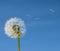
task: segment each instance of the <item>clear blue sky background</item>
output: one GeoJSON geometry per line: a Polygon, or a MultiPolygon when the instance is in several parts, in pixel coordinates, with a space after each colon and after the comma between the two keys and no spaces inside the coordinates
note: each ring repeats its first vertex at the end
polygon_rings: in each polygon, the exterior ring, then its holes
{"type": "Polygon", "coordinates": [[[25,22],[26,26],[26,30],[27,30],[25,35],[22,39],[21,37],[21,51],[60,51],[60,0],[0,0],[0,51],[17,51],[18,47],[17,49],[17,39],[12,39],[5,34],[4,32],[4,28],[6,20],[10,19],[12,17],[16,17],[16,16],[23,19],[25,22]]]}

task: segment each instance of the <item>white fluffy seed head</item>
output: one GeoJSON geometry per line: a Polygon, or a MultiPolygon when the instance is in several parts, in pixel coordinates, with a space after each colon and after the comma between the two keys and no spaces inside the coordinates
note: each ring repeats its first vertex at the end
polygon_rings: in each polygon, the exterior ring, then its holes
{"type": "MultiPolygon", "coordinates": [[[[14,25],[18,25],[20,27],[19,30],[21,32],[22,36],[24,35],[26,31],[24,21],[22,19],[18,18],[14,17],[16,18],[12,18],[6,22],[4,30],[5,30],[5,35],[6,33],[9,37],[13,38],[17,38],[19,36],[13,36],[14,32],[12,28],[14,25]]],[[[20,37],[21,37],[21,36],[20,35],[20,37]]]]}

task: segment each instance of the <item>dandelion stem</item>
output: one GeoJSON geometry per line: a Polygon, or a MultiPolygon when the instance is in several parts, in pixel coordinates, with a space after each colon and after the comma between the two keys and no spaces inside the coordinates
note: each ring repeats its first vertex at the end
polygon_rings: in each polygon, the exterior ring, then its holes
{"type": "Polygon", "coordinates": [[[20,51],[20,38],[18,36],[18,51],[20,51]]]}

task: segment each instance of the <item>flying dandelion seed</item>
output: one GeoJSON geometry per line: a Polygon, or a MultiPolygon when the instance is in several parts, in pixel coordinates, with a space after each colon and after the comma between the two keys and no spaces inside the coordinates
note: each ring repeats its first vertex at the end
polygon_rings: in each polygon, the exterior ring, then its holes
{"type": "Polygon", "coordinates": [[[13,36],[14,34],[14,30],[11,28],[15,25],[17,25],[21,28],[19,28],[19,33],[20,31],[21,35],[20,37],[24,35],[26,30],[25,27],[24,21],[21,19],[14,17],[16,18],[12,18],[6,22],[5,27],[5,35],[6,33],[9,37],[13,38],[17,38],[19,36],[15,35],[17,36],[13,36]]]}

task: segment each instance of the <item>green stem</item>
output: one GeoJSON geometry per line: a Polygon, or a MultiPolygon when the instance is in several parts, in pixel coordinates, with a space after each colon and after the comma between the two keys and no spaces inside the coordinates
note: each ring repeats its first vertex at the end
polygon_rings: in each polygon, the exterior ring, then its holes
{"type": "Polygon", "coordinates": [[[18,36],[18,51],[20,51],[20,38],[18,36]]]}

